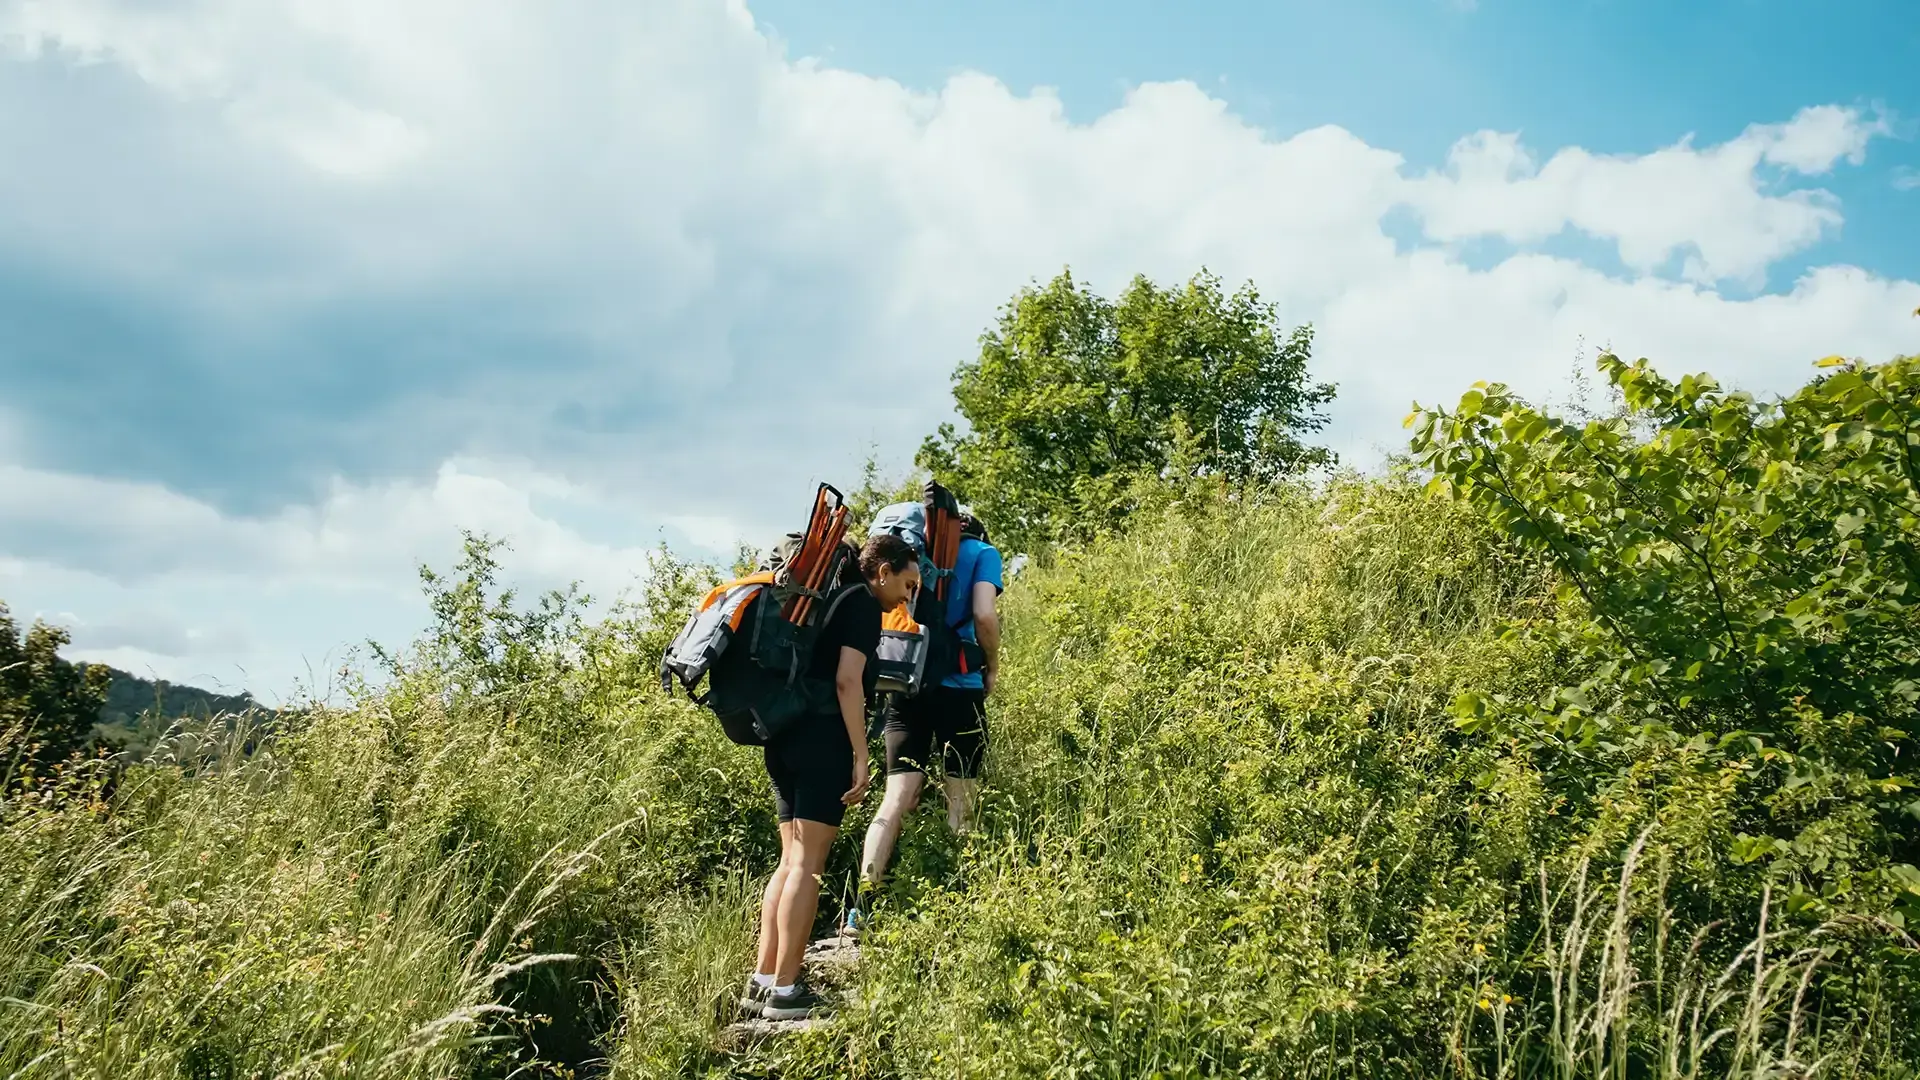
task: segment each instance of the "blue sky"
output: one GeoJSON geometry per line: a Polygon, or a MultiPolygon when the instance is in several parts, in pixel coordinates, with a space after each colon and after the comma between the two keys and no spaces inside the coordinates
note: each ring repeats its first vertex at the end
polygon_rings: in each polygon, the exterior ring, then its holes
{"type": "Polygon", "coordinates": [[[1789,389],[1827,352],[1883,356],[1920,345],[1920,95],[1911,74],[1920,24],[1894,3],[1424,1],[1335,4],[969,4],[589,0],[537,10],[512,0],[447,5],[379,0],[71,0],[55,6],[0,1],[0,601],[72,628],[76,654],[180,680],[284,696],[297,681],[323,684],[356,640],[403,643],[423,625],[414,567],[450,564],[463,526],[507,537],[509,579],[525,591],[577,580],[607,599],[638,583],[654,543],[708,556],[785,531],[816,479],[852,484],[866,452],[904,469],[921,437],[951,415],[947,377],[1014,290],[1063,268],[1109,292],[1136,272],[1174,282],[1206,266],[1275,300],[1284,319],[1316,325],[1315,374],[1341,386],[1325,442],[1357,466],[1396,446],[1408,404],[1444,402],[1483,377],[1551,397],[1596,343],[1764,391],[1789,389]]]}
{"type": "Polygon", "coordinates": [[[1897,115],[1899,138],[1877,146],[1871,164],[1822,181],[1848,206],[1848,227],[1772,270],[1776,286],[1808,266],[1839,259],[1909,278],[1920,276],[1920,197],[1894,186],[1903,169],[1920,179],[1920,19],[1903,0],[1688,0],[1394,0],[1231,2],[1179,5],[1143,0],[1079,3],[979,0],[975,3],[761,0],[752,9],[794,52],[917,87],[933,87],[962,69],[991,72],[1019,93],[1046,86],[1057,91],[1073,119],[1087,122],[1120,104],[1127,88],[1144,81],[1189,79],[1231,103],[1237,113],[1281,136],[1330,122],[1404,155],[1416,166],[1438,165],[1459,134],[1483,128],[1518,132],[1537,147],[1581,146],[1600,153],[1641,153],[1693,133],[1702,144],[1726,140],[1760,118],[1785,117],[1814,102],[1885,108],[1897,115]]]}

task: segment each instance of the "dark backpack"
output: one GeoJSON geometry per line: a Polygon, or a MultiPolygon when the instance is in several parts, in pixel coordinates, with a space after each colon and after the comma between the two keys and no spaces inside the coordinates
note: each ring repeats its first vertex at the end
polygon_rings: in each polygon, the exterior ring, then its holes
{"type": "Polygon", "coordinates": [[[677,680],[692,700],[714,712],[729,740],[742,745],[763,745],[809,712],[832,712],[838,701],[832,680],[815,677],[808,670],[820,635],[840,606],[855,590],[866,588],[857,571],[857,552],[844,542],[845,512],[834,489],[822,485],[814,519],[805,534],[789,534],[753,574],[715,587],[701,601],[663,654],[660,669],[663,690],[670,693],[677,680]],[[705,693],[695,693],[703,678],[707,684],[705,693]],[[828,520],[821,525],[822,507],[828,520]]]}

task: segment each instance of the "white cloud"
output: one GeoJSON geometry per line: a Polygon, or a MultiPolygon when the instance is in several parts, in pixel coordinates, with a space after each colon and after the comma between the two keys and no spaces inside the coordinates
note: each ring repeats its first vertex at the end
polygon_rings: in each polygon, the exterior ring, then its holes
{"type": "Polygon", "coordinates": [[[47,622],[65,627],[80,638],[84,647],[97,654],[158,656],[170,659],[183,659],[212,652],[232,654],[246,651],[251,646],[244,632],[230,624],[204,627],[185,624],[168,612],[139,609],[131,609],[118,617],[94,623],[68,612],[44,616],[47,622]]]}
{"type": "Polygon", "coordinates": [[[732,552],[740,542],[754,542],[750,533],[734,520],[727,518],[698,515],[670,515],[664,520],[666,524],[679,530],[694,545],[711,551],[732,552]]]}
{"type": "MultiPolygon", "coordinates": [[[[413,570],[424,557],[457,553],[460,529],[512,538],[521,571],[555,583],[577,578],[602,586],[627,578],[644,562],[645,545],[638,517],[621,511],[600,494],[525,467],[483,462],[448,461],[427,484],[395,480],[366,486],[336,481],[318,505],[293,507],[267,518],[242,518],[153,484],[59,474],[12,465],[0,465],[0,513],[16,546],[42,536],[40,558],[136,585],[152,577],[212,570],[263,579],[302,574],[352,587],[382,586],[399,579],[409,591],[413,570]],[[617,529],[641,543],[615,543],[588,539],[560,518],[599,517],[616,516],[617,529]],[[63,549],[86,552],[89,565],[75,566],[61,556],[63,549]]],[[[699,539],[721,536],[723,522],[709,522],[699,539]]]]}
{"type": "MultiPolygon", "coordinates": [[[[1557,400],[1583,337],[1588,356],[1578,362],[1590,377],[1593,351],[1608,347],[1627,360],[1647,357],[1656,367],[1675,376],[1706,369],[1725,383],[1760,392],[1793,388],[1813,376],[1812,361],[1835,351],[1883,360],[1920,339],[1909,313],[1920,301],[1920,284],[1885,280],[1848,267],[1814,271],[1798,281],[1790,292],[1746,301],[1729,301],[1700,286],[1648,278],[1623,282],[1563,259],[1517,256],[1484,273],[1473,272],[1435,252],[1410,257],[1395,274],[1356,288],[1330,306],[1323,324],[1326,336],[1361,357],[1418,357],[1418,363],[1382,364],[1357,373],[1364,382],[1349,389],[1398,421],[1412,404],[1451,406],[1468,386],[1461,373],[1476,372],[1474,378],[1505,382],[1542,401],[1557,400]]],[[[1382,451],[1405,445],[1398,430],[1380,435],[1373,445],[1382,451]]]]}
{"type": "Polygon", "coordinates": [[[1804,174],[1827,173],[1840,159],[1861,162],[1870,138],[1888,132],[1884,119],[1865,120],[1857,111],[1824,106],[1803,109],[1788,123],[1752,125],[1738,137],[1713,147],[1695,149],[1690,136],[1671,146],[1642,155],[1596,155],[1579,148],[1564,149],[1540,166],[1513,133],[1481,131],[1454,144],[1446,170],[1412,181],[1410,201],[1424,214],[1427,235],[1445,242],[1492,234],[1520,243],[1537,243],[1570,228],[1617,242],[1621,259],[1638,272],[1651,273],[1677,253],[1692,253],[1684,276],[1704,284],[1726,279],[1753,280],[1775,262],[1818,241],[1843,222],[1837,199],[1823,190],[1798,189],[1776,193],[1759,167],[1769,163],[1804,174]]]}
{"type": "Polygon", "coordinates": [[[1741,139],[1762,147],[1765,161],[1807,174],[1827,173],[1842,158],[1855,165],[1863,163],[1870,138],[1891,135],[1891,127],[1884,115],[1877,115],[1870,121],[1864,120],[1856,110],[1830,105],[1806,107],[1786,123],[1751,126],[1741,139]]]}
{"type": "Polygon", "coordinates": [[[1541,161],[1510,132],[1463,138],[1442,171],[1413,174],[1399,155],[1330,125],[1275,139],[1190,83],[1144,84],[1093,123],[1073,124],[1050,91],[1018,96],[990,77],[963,73],[931,92],[783,56],[740,5],[659,0],[534,7],[502,0],[187,0],[162,7],[125,0],[0,1],[0,254],[127,290],[189,322],[206,345],[177,372],[212,387],[328,384],[305,365],[335,364],[361,400],[349,427],[321,402],[286,430],[349,430],[355,443],[446,465],[333,484],[307,505],[249,517],[150,479],[113,481],[31,466],[0,416],[0,594],[129,631],[95,640],[183,671],[200,665],[269,695],[308,659],[365,635],[400,637],[420,623],[412,565],[450,563],[461,523],[512,537],[511,570],[533,582],[580,578],[602,593],[632,578],[657,533],[719,551],[793,527],[814,479],[851,481],[870,442],[901,463],[948,410],[947,376],[1016,287],[1065,266],[1105,291],[1139,271],[1172,282],[1207,264],[1234,283],[1251,278],[1289,321],[1318,324],[1315,374],[1341,383],[1332,446],[1363,463],[1398,439],[1409,398],[1441,404],[1481,377],[1544,393],[1562,382],[1578,338],[1761,389],[1795,385],[1818,355],[1912,350],[1920,286],[1843,268],[1814,271],[1781,294],[1733,302],[1715,284],[1752,280],[1843,224],[1839,202],[1804,179],[1862,159],[1885,123],[1824,105],[1700,149],[1689,139],[1633,156],[1562,148],[1541,161]],[[1532,245],[1571,229],[1617,244],[1627,276],[1532,252],[1469,270],[1447,246],[1484,235],[1532,245]],[[333,353],[286,352],[285,342],[372,308],[420,347],[387,357],[369,332],[333,353]],[[1404,252],[1382,224],[1400,206],[1419,212],[1428,242],[1404,252]],[[447,330],[501,326],[501,345],[447,330]]]}
{"type": "MultiPolygon", "coordinates": [[[[427,619],[416,570],[423,563],[445,572],[458,560],[461,529],[508,539],[501,561],[509,581],[523,592],[576,582],[603,603],[644,581],[650,543],[664,535],[598,492],[513,464],[449,461],[426,483],[334,484],[322,502],[261,518],[240,518],[150,483],[103,480],[0,464],[0,550],[0,593],[23,619],[39,617],[70,628],[78,658],[139,665],[178,682],[210,677],[233,687],[249,672],[263,680],[250,686],[269,701],[337,661],[336,649],[372,637],[388,645],[405,644],[427,619]]],[[[705,522],[703,535],[665,534],[682,545],[729,535],[724,522],[705,522]]]]}

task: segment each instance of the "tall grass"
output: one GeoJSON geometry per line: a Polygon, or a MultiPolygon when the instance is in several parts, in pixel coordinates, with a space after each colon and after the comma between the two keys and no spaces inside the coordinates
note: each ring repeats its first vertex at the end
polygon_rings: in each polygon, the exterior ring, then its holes
{"type": "MultiPolygon", "coordinates": [[[[1787,1075],[1786,1061],[1822,1062],[1827,1075],[1883,1075],[1913,1054],[1910,1007],[1882,989],[1803,993],[1792,1032],[1766,1021],[1781,980],[1817,942],[1856,967],[1845,978],[1890,978],[1875,949],[1901,944],[1782,918],[1760,927],[1766,885],[1727,868],[1728,823],[1745,782],[1680,749],[1639,760],[1603,791],[1570,786],[1531,751],[1461,735],[1447,705],[1466,686],[1526,694],[1563,681],[1562,658],[1504,630],[1511,619],[1557,617],[1551,579],[1495,547],[1466,521],[1391,485],[1341,484],[1322,496],[1278,492],[1263,506],[1199,504],[1035,575],[1007,600],[1016,647],[993,720],[995,754],[984,836],[956,849],[930,821],[908,833],[895,903],[880,910],[862,1003],[834,1039],[853,1043],[853,1075],[1648,1076],[1646,1062],[1676,1061],[1666,1075],[1787,1075]],[[1677,904],[1653,915],[1630,868],[1614,905],[1587,896],[1584,873],[1654,858],[1677,904]],[[1687,1026],[1666,1023],[1676,988],[1742,958],[1741,926],[1764,937],[1764,964],[1693,992],[1687,1026]],[[1734,1035],[1715,1038],[1731,987],[1745,987],[1734,1035]],[[1696,951],[1651,962],[1671,936],[1699,933],[1696,951]],[[1541,876],[1568,884],[1543,896],[1541,876]],[[1665,981],[1646,995],[1646,970],[1665,981]]],[[[795,1046],[786,1066],[824,1072],[841,1046],[795,1046]]]]}
{"type": "MultiPolygon", "coordinates": [[[[1903,1074],[1888,1045],[1866,1036],[1877,1026],[1869,1017],[1837,1018],[1855,1024],[1854,1037],[1828,1041],[1823,1053],[1807,1035],[1823,1020],[1810,997],[1815,977],[1837,948],[1827,943],[1860,928],[1847,919],[1792,931],[1769,924],[1779,914],[1764,890],[1751,937],[1718,965],[1706,960],[1715,925],[1684,932],[1666,901],[1665,873],[1645,892],[1635,890],[1650,830],[1628,848],[1615,883],[1589,881],[1593,863],[1584,858],[1556,894],[1543,870],[1540,880],[1541,934],[1527,954],[1545,976],[1535,980],[1546,1000],[1530,1007],[1491,982],[1482,985],[1474,1009],[1461,1009],[1454,1029],[1451,1065],[1460,1075],[1620,1078],[1643,1076],[1674,1080],[1903,1074]],[[1484,1074],[1475,1062],[1492,1054],[1484,1074]]],[[[1864,927],[1871,936],[1912,949],[1916,944],[1895,926],[1864,927]]]]}
{"type": "MultiPolygon", "coordinates": [[[[704,574],[664,559],[641,606],[580,626],[561,600],[519,614],[493,596],[484,549],[448,578],[432,578],[438,624],[391,667],[396,677],[249,749],[244,727],[219,745],[176,731],[151,762],[117,774],[93,765],[11,792],[0,814],[0,1076],[1006,1076],[1913,1077],[1916,1055],[1913,942],[1870,910],[1820,924],[1778,905],[1765,872],[1724,858],[1751,779],[1682,747],[1643,751],[1602,786],[1523,747],[1460,733],[1446,706],[1466,686],[1523,694],[1564,683],[1566,658],[1505,624],[1562,616],[1548,575],[1498,547],[1459,514],[1391,482],[1348,482],[1238,501],[1196,496],[1148,516],[1130,533],[1031,570],[1005,598],[1007,671],[991,712],[992,747],[981,831],[956,841],[935,808],[910,820],[852,1000],[835,1023],[792,1037],[724,1050],[716,1037],[751,959],[757,891],[777,852],[759,756],[725,742],[709,717],[653,685],[653,657],[704,574]]],[[[849,837],[831,860],[821,920],[832,919],[858,853],[849,837]]],[[[872,806],[850,815],[844,832],[857,837],[872,806]]]]}
{"type": "MultiPolygon", "coordinates": [[[[397,1076],[442,1076],[501,1014],[499,985],[536,965],[570,959],[531,951],[530,930],[551,914],[569,883],[586,871],[606,837],[586,835],[571,854],[556,848],[519,864],[510,852],[436,842],[368,821],[339,773],[318,773],[298,743],[243,756],[234,745],[190,776],[175,762],[129,773],[108,805],[53,801],[11,804],[4,832],[10,901],[0,915],[9,1011],[0,1030],[0,1066],[52,1075],[331,1075],[346,1067],[397,1076]]],[[[159,748],[164,763],[193,739],[184,735],[159,748]]],[[[325,724],[311,738],[336,733],[325,724]]]]}

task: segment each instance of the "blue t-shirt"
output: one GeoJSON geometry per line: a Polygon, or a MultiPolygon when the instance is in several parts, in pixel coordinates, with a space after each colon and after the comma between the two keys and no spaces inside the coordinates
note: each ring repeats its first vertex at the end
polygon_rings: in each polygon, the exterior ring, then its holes
{"type": "MultiPolygon", "coordinates": [[[[950,626],[964,618],[966,622],[956,628],[958,635],[966,641],[978,643],[970,608],[973,586],[980,582],[990,582],[995,588],[996,596],[1004,590],[1002,554],[994,547],[974,537],[964,537],[958,550],[947,598],[947,619],[950,626]]],[[[984,681],[979,671],[947,676],[941,685],[957,689],[984,689],[984,681]]]]}

